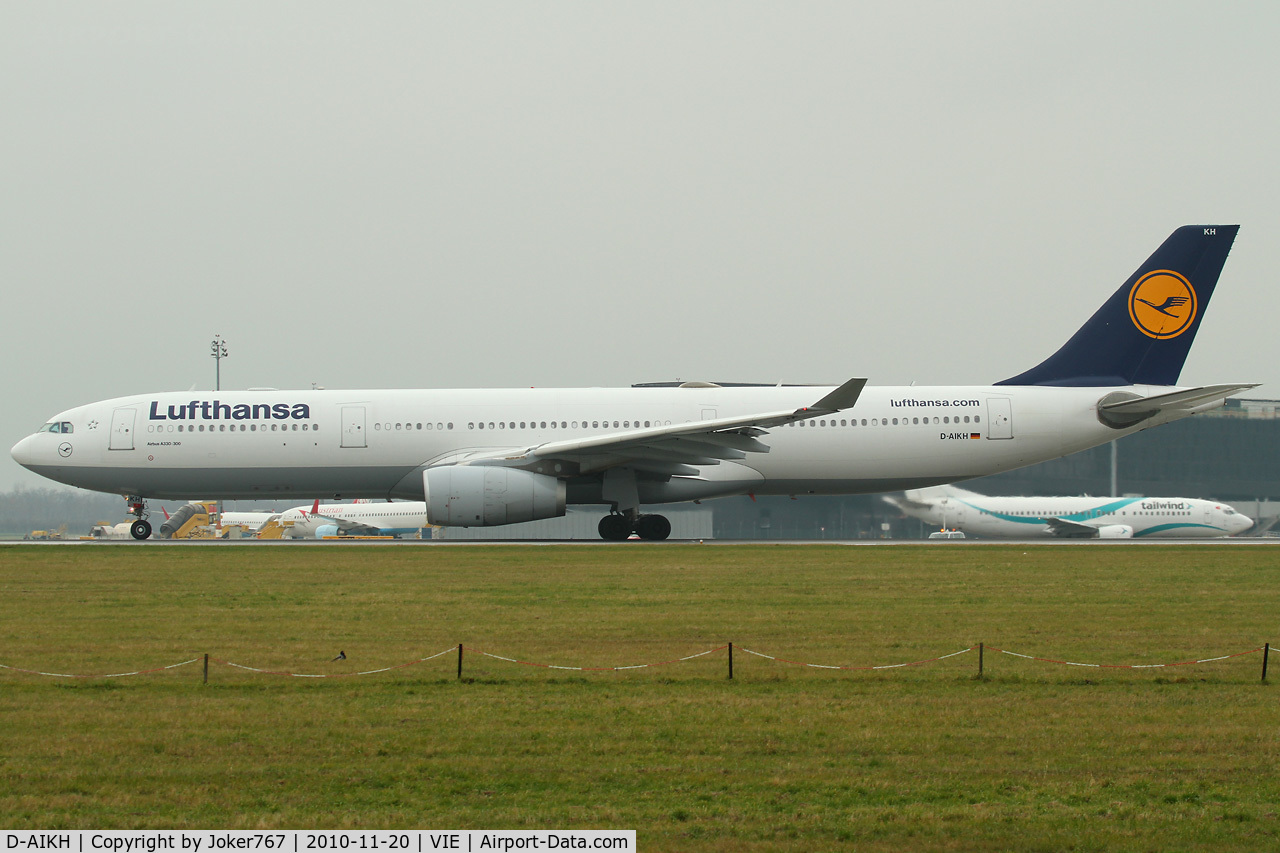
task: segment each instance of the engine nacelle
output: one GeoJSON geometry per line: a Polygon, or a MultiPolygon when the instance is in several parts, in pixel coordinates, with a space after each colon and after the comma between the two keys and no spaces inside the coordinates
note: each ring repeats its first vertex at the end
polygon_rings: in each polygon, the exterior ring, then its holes
{"type": "Polygon", "coordinates": [[[338,536],[341,528],[336,524],[325,524],[317,527],[314,534],[314,538],[318,539],[322,539],[328,536],[338,536]]]}
{"type": "Polygon", "coordinates": [[[494,466],[445,466],[424,471],[424,485],[427,520],[432,525],[469,527],[501,525],[564,516],[566,504],[566,483],[558,478],[517,469],[494,466]]]}
{"type": "Polygon", "coordinates": [[[1106,525],[1098,528],[1098,539],[1132,539],[1134,532],[1132,527],[1127,525],[1106,525]]]}

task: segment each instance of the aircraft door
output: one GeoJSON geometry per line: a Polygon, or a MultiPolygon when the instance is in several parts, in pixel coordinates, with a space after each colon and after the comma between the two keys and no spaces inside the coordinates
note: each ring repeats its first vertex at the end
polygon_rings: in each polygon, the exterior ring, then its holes
{"type": "Polygon", "coordinates": [[[367,447],[365,431],[365,406],[342,406],[341,411],[342,425],[341,448],[362,448],[367,447]]]}
{"type": "Polygon", "coordinates": [[[1013,438],[1013,430],[1011,416],[1011,400],[1007,398],[987,398],[987,438],[995,440],[1013,438]]]}
{"type": "Polygon", "coordinates": [[[109,450],[134,450],[134,427],[136,415],[136,410],[132,408],[120,408],[113,410],[109,443],[109,450]]]}

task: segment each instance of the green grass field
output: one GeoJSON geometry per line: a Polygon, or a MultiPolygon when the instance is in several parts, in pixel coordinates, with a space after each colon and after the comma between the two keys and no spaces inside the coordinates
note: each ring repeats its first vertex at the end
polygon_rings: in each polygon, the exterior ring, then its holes
{"type": "MultiPolygon", "coordinates": [[[[635,828],[641,850],[1260,850],[1280,846],[1280,694],[1261,682],[1261,653],[1195,666],[1141,670],[1068,667],[987,652],[982,680],[975,651],[922,667],[841,672],[795,666],[737,653],[731,682],[724,650],[680,664],[619,672],[576,672],[519,665],[466,652],[461,683],[455,654],[377,675],[327,679],[263,675],[213,663],[205,686],[199,664],[126,679],[57,679],[0,669],[0,826],[7,828],[635,828]]],[[[1117,664],[1167,663],[1249,650],[1277,639],[1279,552],[1267,547],[1089,545],[920,547],[734,546],[89,546],[0,546],[0,665],[66,673],[109,673],[163,666],[203,655],[264,669],[335,675],[393,666],[463,644],[507,657],[566,666],[608,667],[670,660],[732,643],[779,657],[828,665],[881,665],[937,657],[978,643],[1050,658],[1117,664]]]]}

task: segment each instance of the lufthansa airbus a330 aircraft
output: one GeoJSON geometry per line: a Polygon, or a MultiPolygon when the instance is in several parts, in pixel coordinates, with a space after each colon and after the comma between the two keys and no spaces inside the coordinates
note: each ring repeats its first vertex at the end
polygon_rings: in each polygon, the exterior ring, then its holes
{"type": "Polygon", "coordinates": [[[885,500],[909,515],[948,529],[989,536],[1023,538],[1045,536],[1068,538],[1124,539],[1133,538],[1206,538],[1238,535],[1253,526],[1252,520],[1222,502],[1185,498],[1057,496],[988,496],[947,485],[919,490],[909,490],[902,496],[885,496],[885,500]]]}
{"type": "Polygon", "coordinates": [[[429,524],[449,526],[499,525],[561,516],[569,503],[609,507],[598,528],[604,539],[666,539],[671,526],[663,516],[642,513],[641,506],[733,495],[847,494],[898,491],[982,476],[1062,456],[1214,407],[1251,384],[1177,387],[1179,375],[1239,226],[1188,226],[1177,229],[1065,345],[1040,365],[991,386],[865,387],[866,379],[854,378],[837,387],[683,385],[605,389],[517,389],[260,391],[144,394],[93,403],[60,413],[10,451],[21,465],[61,483],[125,496],[135,517],[133,536],[148,538],[146,499],[247,499],[313,496],[425,500],[429,524]]]}

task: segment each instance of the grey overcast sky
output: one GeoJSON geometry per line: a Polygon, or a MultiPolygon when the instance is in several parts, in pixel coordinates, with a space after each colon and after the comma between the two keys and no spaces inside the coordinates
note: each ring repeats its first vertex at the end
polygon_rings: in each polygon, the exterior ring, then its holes
{"type": "Polygon", "coordinates": [[[832,383],[863,374],[874,384],[988,383],[1020,372],[1054,351],[1177,225],[1241,223],[1242,229],[1182,376],[1183,383],[1264,381],[1253,396],[1280,397],[1274,274],[1280,146],[1280,6],[1274,3],[1118,2],[173,3],[2,3],[0,7],[0,284],[3,294],[0,487],[49,485],[11,461],[6,449],[61,409],[122,394],[213,387],[212,335],[228,340],[223,388],[622,385],[665,378],[832,383]]]}

